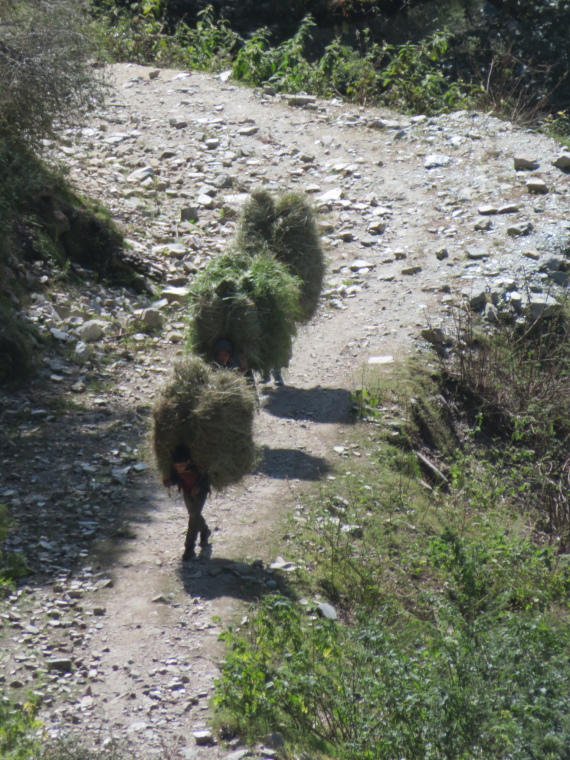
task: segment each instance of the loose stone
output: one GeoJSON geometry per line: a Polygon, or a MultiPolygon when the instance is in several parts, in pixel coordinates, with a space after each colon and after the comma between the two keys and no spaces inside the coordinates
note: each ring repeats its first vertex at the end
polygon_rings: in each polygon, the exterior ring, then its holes
{"type": "Polygon", "coordinates": [[[413,266],[407,267],[401,270],[401,274],[411,276],[417,274],[422,271],[422,267],[417,265],[413,266]]]}
{"type": "Polygon", "coordinates": [[[548,187],[544,181],[540,179],[533,179],[526,182],[525,185],[529,193],[540,194],[547,194],[549,191],[548,187]]]}
{"type": "Polygon", "coordinates": [[[507,229],[507,234],[512,237],[524,236],[529,234],[532,230],[533,226],[531,222],[524,222],[519,224],[510,226],[507,229]]]}
{"type": "Polygon", "coordinates": [[[539,168],[539,164],[537,160],[533,158],[526,156],[518,155],[514,157],[514,166],[515,170],[535,170],[539,168]]]}
{"type": "Polygon", "coordinates": [[[554,166],[561,169],[565,171],[570,169],[570,152],[563,152],[553,163],[554,166]]]}

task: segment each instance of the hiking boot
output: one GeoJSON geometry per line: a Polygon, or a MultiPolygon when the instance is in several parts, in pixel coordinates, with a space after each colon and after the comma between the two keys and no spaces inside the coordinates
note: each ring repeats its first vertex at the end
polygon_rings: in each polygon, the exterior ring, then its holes
{"type": "Polygon", "coordinates": [[[195,552],[194,547],[185,547],[185,550],[182,559],[183,562],[187,562],[195,557],[195,552]]]}

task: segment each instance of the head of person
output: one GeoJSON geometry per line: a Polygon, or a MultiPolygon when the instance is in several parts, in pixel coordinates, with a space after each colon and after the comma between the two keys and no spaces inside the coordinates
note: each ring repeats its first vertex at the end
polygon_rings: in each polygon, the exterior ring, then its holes
{"type": "Polygon", "coordinates": [[[172,459],[173,465],[175,469],[178,473],[182,473],[187,467],[191,460],[191,456],[188,448],[183,445],[177,446],[172,455],[172,459]]]}
{"type": "Polygon", "coordinates": [[[223,365],[228,363],[232,357],[233,347],[232,342],[225,338],[219,338],[214,345],[213,352],[214,360],[218,363],[223,365]]]}

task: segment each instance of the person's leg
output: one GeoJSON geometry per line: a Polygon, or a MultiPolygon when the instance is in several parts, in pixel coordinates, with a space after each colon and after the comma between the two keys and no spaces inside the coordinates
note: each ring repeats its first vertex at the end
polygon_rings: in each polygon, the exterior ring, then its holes
{"type": "Polygon", "coordinates": [[[185,549],[183,557],[183,561],[190,559],[195,555],[195,546],[198,534],[200,533],[200,541],[201,545],[207,544],[210,533],[209,529],[202,514],[202,510],[204,506],[208,493],[206,492],[194,496],[184,495],[184,500],[188,511],[189,517],[188,528],[185,541],[185,549]]]}
{"type": "Polygon", "coordinates": [[[281,369],[273,369],[271,372],[272,375],[276,386],[282,386],[284,385],[284,381],[281,373],[281,369]]]}

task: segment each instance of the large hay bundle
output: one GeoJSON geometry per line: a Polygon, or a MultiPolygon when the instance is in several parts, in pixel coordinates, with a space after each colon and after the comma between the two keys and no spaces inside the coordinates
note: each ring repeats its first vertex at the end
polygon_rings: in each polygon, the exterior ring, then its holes
{"type": "Polygon", "coordinates": [[[236,251],[225,254],[212,262],[196,280],[190,294],[190,323],[188,343],[191,349],[208,360],[212,359],[211,351],[216,340],[221,337],[230,339],[247,362],[249,368],[265,372],[274,367],[287,367],[292,349],[292,342],[300,317],[299,296],[302,283],[264,247],[260,247],[255,254],[236,251]]]}
{"type": "Polygon", "coordinates": [[[254,190],[244,204],[241,213],[238,226],[237,241],[240,249],[254,253],[264,244],[270,247],[273,241],[274,227],[276,217],[274,200],[271,194],[266,190],[259,188],[254,190]]]}
{"type": "Polygon", "coordinates": [[[212,358],[212,347],[221,336],[229,339],[236,348],[239,355],[247,356],[253,364],[260,364],[260,348],[262,340],[258,311],[253,301],[239,292],[233,282],[233,287],[200,296],[193,304],[188,339],[188,346],[192,352],[211,362],[212,358]]]}
{"type": "Polygon", "coordinates": [[[253,440],[253,417],[255,409],[255,394],[244,378],[231,371],[214,371],[197,357],[189,357],[175,364],[172,378],[161,390],[153,408],[152,440],[157,467],[163,479],[170,476],[172,465],[171,454],[180,444],[188,447],[194,461],[200,469],[208,474],[212,487],[220,489],[237,482],[253,469],[255,462],[255,448],[253,440]]]}
{"type": "Polygon", "coordinates": [[[323,284],[325,269],[325,259],[312,207],[307,198],[301,193],[290,192],[280,195],[275,202],[272,197],[265,189],[254,190],[244,206],[240,220],[237,239],[241,248],[252,252],[264,242],[278,259],[284,262],[291,272],[301,280],[300,308],[303,322],[308,321],[316,311],[323,284]]]}
{"type": "Polygon", "coordinates": [[[300,278],[302,286],[300,305],[306,322],[316,313],[322,288],[325,271],[325,258],[320,241],[320,237],[311,206],[303,194],[287,193],[278,198],[275,208],[276,218],[271,249],[277,258],[285,263],[294,274],[300,278]]]}

